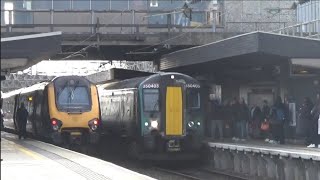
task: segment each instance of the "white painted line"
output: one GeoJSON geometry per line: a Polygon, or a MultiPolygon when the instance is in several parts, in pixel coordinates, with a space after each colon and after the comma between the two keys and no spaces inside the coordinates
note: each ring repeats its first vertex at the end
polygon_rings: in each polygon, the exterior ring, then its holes
{"type": "Polygon", "coordinates": [[[1,42],[13,41],[18,40],[32,39],[35,38],[48,37],[53,36],[60,35],[63,33],[60,31],[55,32],[44,33],[36,34],[28,35],[18,36],[3,38],[1,38],[1,42]]]}

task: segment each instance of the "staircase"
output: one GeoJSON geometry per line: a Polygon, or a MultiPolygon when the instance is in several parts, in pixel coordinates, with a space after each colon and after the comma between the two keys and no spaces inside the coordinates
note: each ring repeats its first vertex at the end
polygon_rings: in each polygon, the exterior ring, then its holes
{"type": "Polygon", "coordinates": [[[307,22],[294,25],[271,31],[271,32],[286,35],[300,37],[311,38],[316,39],[320,39],[320,19],[316,19],[318,20],[315,20],[307,22]]]}

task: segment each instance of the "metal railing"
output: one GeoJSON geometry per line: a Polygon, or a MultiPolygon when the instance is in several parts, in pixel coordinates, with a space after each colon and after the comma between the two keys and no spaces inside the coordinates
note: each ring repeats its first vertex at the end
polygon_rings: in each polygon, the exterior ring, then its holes
{"type": "MultiPolygon", "coordinates": [[[[289,22],[279,22],[275,21],[265,22],[256,22],[252,21],[244,22],[226,22],[222,25],[213,26],[213,19],[208,19],[207,15],[208,11],[194,11],[194,13],[203,13],[204,18],[199,22],[190,21],[178,12],[174,11],[163,11],[159,10],[153,11],[142,10],[138,11],[132,10],[119,11],[79,10],[66,11],[60,10],[1,10],[1,28],[2,32],[40,32],[61,31],[64,33],[70,33],[74,34],[81,33],[121,34],[136,34],[140,33],[147,34],[162,32],[238,32],[265,31],[270,31],[273,29],[286,26],[289,22]],[[152,17],[160,16],[162,21],[157,22],[158,18],[152,19],[152,17]],[[28,17],[24,19],[21,17],[28,17]],[[22,20],[18,21],[20,17],[22,20]]],[[[218,13],[218,11],[214,11],[213,13],[218,13]]]]}
{"type": "Polygon", "coordinates": [[[320,19],[316,19],[318,20],[315,20],[307,22],[294,25],[286,27],[280,29],[274,30],[271,32],[282,34],[294,36],[304,37],[311,38],[315,38],[320,39],[320,19]]]}
{"type": "MultiPolygon", "coordinates": [[[[107,33],[134,34],[137,33],[168,32],[174,31],[178,32],[199,31],[212,32],[212,25],[208,24],[207,19],[203,19],[203,22],[193,22],[174,12],[170,11],[137,11],[133,10],[119,11],[101,11],[93,10],[89,11],[85,10],[70,11],[48,10],[1,10],[1,27],[3,32],[18,32],[25,31],[23,32],[38,31],[42,32],[55,31],[62,31],[65,33],[96,33],[94,32],[107,33]],[[154,15],[163,17],[158,21],[153,19],[152,22],[149,18],[154,15]],[[18,22],[19,18],[23,19],[23,17],[28,17],[28,21],[18,22]]],[[[206,11],[197,11],[197,13],[206,13],[206,11]]]]}

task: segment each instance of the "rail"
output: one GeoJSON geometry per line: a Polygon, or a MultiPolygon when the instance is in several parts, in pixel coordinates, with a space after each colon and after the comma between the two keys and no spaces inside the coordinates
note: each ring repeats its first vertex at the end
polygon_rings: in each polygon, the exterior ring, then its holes
{"type": "Polygon", "coordinates": [[[294,25],[290,26],[289,26],[275,30],[274,30],[271,32],[282,34],[294,36],[304,37],[313,38],[319,38],[320,40],[320,19],[316,19],[316,20],[311,21],[294,25]]]}

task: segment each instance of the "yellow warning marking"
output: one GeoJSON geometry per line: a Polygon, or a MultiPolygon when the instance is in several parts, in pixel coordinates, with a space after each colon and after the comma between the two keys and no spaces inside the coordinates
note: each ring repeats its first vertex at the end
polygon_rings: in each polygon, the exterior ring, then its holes
{"type": "Polygon", "coordinates": [[[18,150],[31,157],[34,159],[38,160],[42,160],[43,158],[39,155],[38,154],[23,147],[19,145],[17,145],[21,147],[18,147],[18,150]]]}

